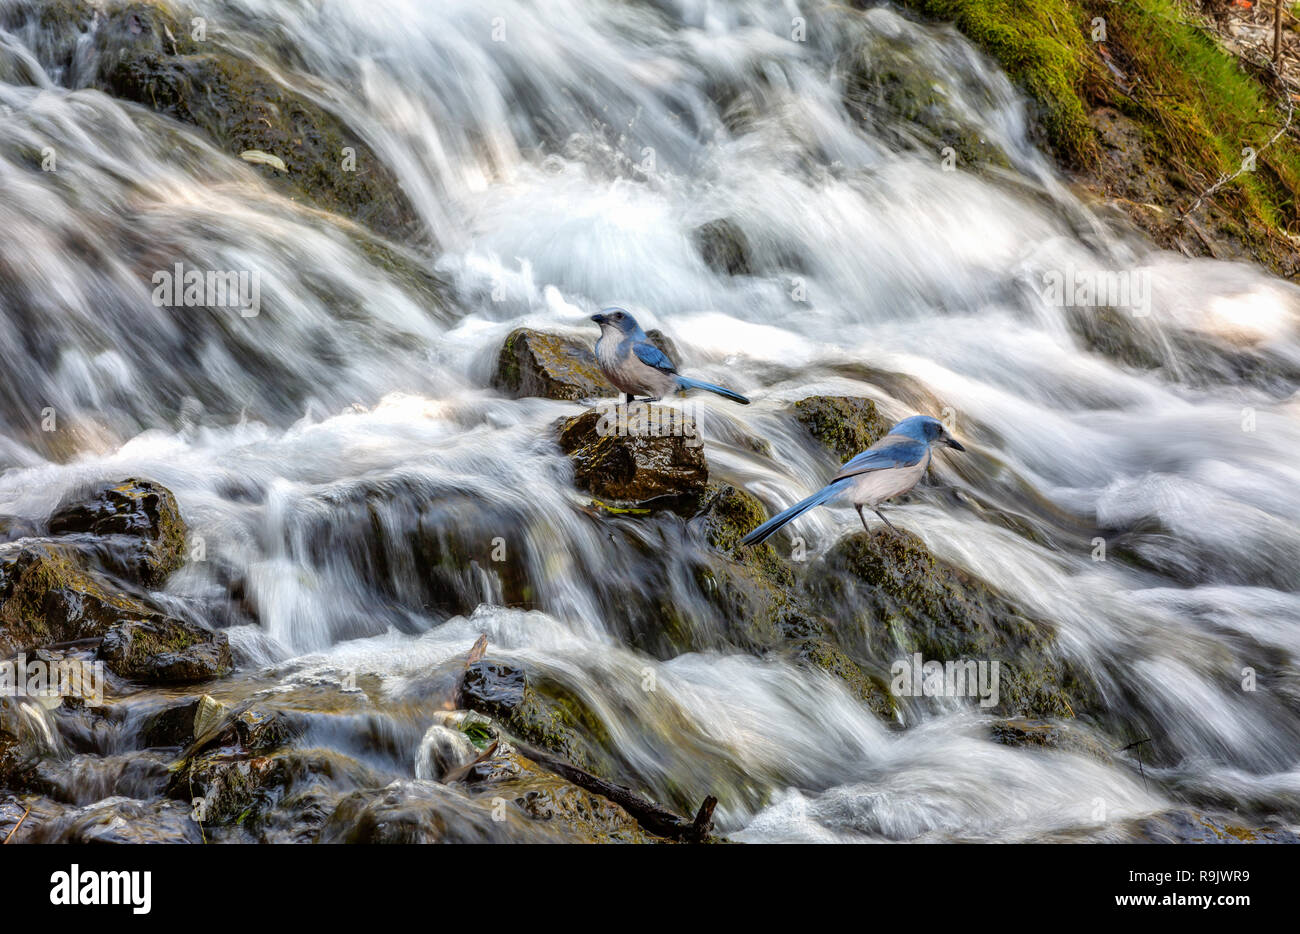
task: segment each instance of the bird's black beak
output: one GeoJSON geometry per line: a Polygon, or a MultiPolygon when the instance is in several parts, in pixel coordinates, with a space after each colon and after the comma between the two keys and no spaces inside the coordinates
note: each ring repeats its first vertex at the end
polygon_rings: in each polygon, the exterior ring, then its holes
{"type": "Polygon", "coordinates": [[[949,447],[958,451],[966,452],[966,450],[964,446],[950,437],[944,439],[944,443],[949,447]]]}
{"type": "Polygon", "coordinates": [[[605,315],[601,314],[596,314],[591,316],[591,320],[599,325],[603,325],[607,319],[605,315]]]}

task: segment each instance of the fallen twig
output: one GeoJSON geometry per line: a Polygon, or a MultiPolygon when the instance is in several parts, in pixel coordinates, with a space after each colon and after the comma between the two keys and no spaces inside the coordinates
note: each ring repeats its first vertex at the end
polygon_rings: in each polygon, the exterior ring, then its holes
{"type": "Polygon", "coordinates": [[[6,836],[2,844],[8,844],[22,825],[31,811],[30,805],[19,820],[6,836]]]}

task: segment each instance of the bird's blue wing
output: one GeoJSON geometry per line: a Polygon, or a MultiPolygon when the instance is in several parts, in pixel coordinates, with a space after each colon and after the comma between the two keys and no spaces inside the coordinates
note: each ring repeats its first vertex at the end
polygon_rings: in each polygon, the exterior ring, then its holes
{"type": "Polygon", "coordinates": [[[654,345],[645,342],[637,341],[632,344],[633,352],[642,363],[660,370],[671,373],[677,373],[674,365],[664,352],[654,345]]]}
{"type": "Polygon", "coordinates": [[[925,442],[890,435],[858,454],[843,465],[835,479],[840,479],[875,470],[913,466],[919,463],[924,457],[929,447],[925,442]]]}

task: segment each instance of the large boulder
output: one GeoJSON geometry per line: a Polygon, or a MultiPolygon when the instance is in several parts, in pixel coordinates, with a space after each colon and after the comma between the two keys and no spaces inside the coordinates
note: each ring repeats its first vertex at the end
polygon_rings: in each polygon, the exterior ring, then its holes
{"type": "Polygon", "coordinates": [[[212,34],[201,41],[194,39],[188,16],[179,17],[163,6],[137,2],[110,2],[100,15],[93,39],[100,58],[93,85],[108,94],[135,102],[202,130],[216,147],[232,155],[260,152],[275,158],[254,157],[248,160],[272,183],[292,197],[359,222],[400,243],[419,233],[422,225],[395,176],[347,125],[294,85],[291,70],[277,74],[257,60],[222,47],[212,34]],[[355,161],[345,165],[345,149],[351,150],[355,161]]]}
{"type": "Polygon", "coordinates": [[[1068,718],[1097,707],[1096,686],[1069,663],[1059,650],[1054,628],[1047,622],[1033,618],[983,582],[935,557],[914,534],[878,529],[869,534],[857,533],[840,540],[809,572],[805,585],[809,600],[835,621],[838,638],[854,658],[865,657],[892,666],[916,657],[943,664],[966,660],[998,663],[998,698],[990,712],[1011,716],[1068,718]]]}
{"type": "Polygon", "coordinates": [[[120,482],[105,483],[65,500],[54,512],[47,523],[50,534],[57,536],[74,536],[79,545],[109,571],[128,580],[154,588],[185,563],[187,546],[186,527],[173,494],[163,486],[147,480],[128,479],[120,482]]]}
{"type": "Polygon", "coordinates": [[[700,497],[708,484],[708,466],[694,419],[680,410],[648,403],[636,403],[589,410],[580,415],[562,420],[558,425],[558,443],[574,464],[576,486],[604,499],[627,503],[640,503],[665,497],[700,497]]]}

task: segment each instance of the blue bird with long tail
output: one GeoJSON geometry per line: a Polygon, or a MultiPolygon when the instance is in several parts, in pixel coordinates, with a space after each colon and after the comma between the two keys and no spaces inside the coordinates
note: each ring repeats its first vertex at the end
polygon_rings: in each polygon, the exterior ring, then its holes
{"type": "Polygon", "coordinates": [[[854,506],[865,529],[869,531],[863,510],[869,507],[893,531],[897,531],[878,507],[880,503],[910,491],[922,477],[930,461],[933,444],[941,444],[959,451],[966,449],[947,432],[942,422],[934,417],[920,415],[907,418],[894,425],[886,435],[844,464],[831,483],[758,526],[742,540],[742,544],[753,545],[764,541],[785,525],[809,510],[837,499],[846,499],[854,506]]]}
{"type": "Polygon", "coordinates": [[[639,395],[652,402],[680,390],[698,389],[710,392],[741,404],[750,404],[746,397],[724,387],[680,375],[670,358],[650,341],[633,316],[622,308],[610,307],[590,318],[601,327],[601,335],[595,346],[595,355],[602,372],[611,383],[633,401],[639,395]]]}

